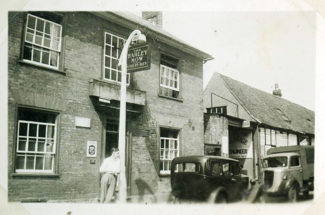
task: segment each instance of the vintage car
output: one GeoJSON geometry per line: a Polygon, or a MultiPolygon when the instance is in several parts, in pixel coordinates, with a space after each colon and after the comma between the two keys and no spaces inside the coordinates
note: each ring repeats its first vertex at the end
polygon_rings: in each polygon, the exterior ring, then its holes
{"type": "Polygon", "coordinates": [[[216,156],[185,156],[183,157],[178,157],[173,160],[171,164],[171,183],[172,193],[175,198],[180,200],[183,199],[193,199],[219,203],[222,202],[229,202],[241,199],[243,193],[247,192],[249,181],[248,176],[242,175],[240,165],[238,161],[233,159],[216,156]]]}

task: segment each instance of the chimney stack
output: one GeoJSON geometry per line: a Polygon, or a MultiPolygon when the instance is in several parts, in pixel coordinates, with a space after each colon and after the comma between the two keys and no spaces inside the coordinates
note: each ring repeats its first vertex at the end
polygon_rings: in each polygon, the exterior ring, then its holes
{"type": "Polygon", "coordinates": [[[152,24],[161,28],[162,28],[162,12],[160,11],[143,11],[142,13],[142,17],[143,19],[148,21],[152,23],[152,24]]]}
{"type": "Polygon", "coordinates": [[[282,93],[280,88],[279,90],[279,87],[277,83],[275,85],[275,89],[273,91],[273,95],[277,96],[282,97],[282,93]]]}

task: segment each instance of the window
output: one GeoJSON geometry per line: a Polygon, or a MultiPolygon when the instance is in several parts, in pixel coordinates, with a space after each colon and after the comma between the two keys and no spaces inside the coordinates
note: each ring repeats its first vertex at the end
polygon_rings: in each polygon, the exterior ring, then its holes
{"type": "Polygon", "coordinates": [[[175,170],[176,168],[177,172],[187,172],[196,173],[200,173],[202,172],[202,168],[200,164],[198,163],[178,163],[180,164],[176,164],[175,170]]]}
{"type": "Polygon", "coordinates": [[[160,174],[170,174],[170,169],[172,159],[178,156],[179,156],[179,141],[178,132],[177,130],[161,128],[160,131],[160,174]]]}
{"type": "Polygon", "coordinates": [[[177,70],[178,64],[178,60],[171,57],[165,55],[161,55],[160,70],[160,89],[159,91],[160,95],[176,98],[180,97],[179,96],[179,71],[177,70]]]}
{"type": "MultiPolygon", "coordinates": [[[[113,82],[120,83],[121,81],[121,72],[118,65],[119,58],[123,48],[125,41],[126,40],[122,38],[106,32],[105,34],[104,53],[104,80],[108,80],[113,82]]],[[[128,72],[127,77],[127,84],[131,83],[130,82],[130,75],[128,72]]]]}
{"type": "Polygon", "coordinates": [[[290,167],[300,166],[299,157],[300,156],[292,156],[290,159],[290,167]]]}
{"type": "Polygon", "coordinates": [[[19,110],[18,117],[17,142],[15,162],[15,169],[17,173],[22,172],[29,172],[50,173],[54,173],[54,165],[56,157],[56,133],[57,129],[56,120],[56,114],[46,112],[42,112],[24,108],[19,110]]]}
{"type": "Polygon", "coordinates": [[[52,68],[58,69],[59,65],[61,50],[62,26],[56,23],[34,15],[28,13],[26,24],[24,39],[23,56],[23,61],[30,62],[34,64],[46,66],[52,68]]]}

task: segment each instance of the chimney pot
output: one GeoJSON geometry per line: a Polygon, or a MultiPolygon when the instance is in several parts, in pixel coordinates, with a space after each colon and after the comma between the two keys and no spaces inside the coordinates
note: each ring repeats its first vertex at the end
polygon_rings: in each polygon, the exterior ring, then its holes
{"type": "Polygon", "coordinates": [[[279,86],[276,82],[275,85],[275,89],[273,91],[273,95],[277,96],[282,97],[282,93],[280,88],[279,90],[279,86]]]}
{"type": "Polygon", "coordinates": [[[148,21],[152,23],[152,24],[161,28],[162,28],[162,12],[160,11],[143,11],[142,13],[142,17],[143,19],[148,21]]]}

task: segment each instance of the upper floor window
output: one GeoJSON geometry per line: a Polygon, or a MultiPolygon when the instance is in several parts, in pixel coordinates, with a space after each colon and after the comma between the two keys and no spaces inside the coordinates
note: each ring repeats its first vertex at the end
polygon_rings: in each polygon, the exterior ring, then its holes
{"type": "MultiPolygon", "coordinates": [[[[120,69],[118,65],[120,55],[122,51],[125,41],[126,40],[121,37],[117,36],[110,33],[105,32],[104,56],[104,80],[108,80],[113,82],[120,83],[121,81],[121,73],[120,69]]],[[[127,84],[131,83],[130,82],[130,75],[128,72],[127,77],[127,84]]]]}
{"type": "Polygon", "coordinates": [[[178,60],[176,59],[162,54],[161,56],[160,67],[160,87],[159,91],[160,95],[176,98],[180,97],[179,96],[179,81],[180,83],[179,77],[178,64],[178,60]]]}
{"type": "Polygon", "coordinates": [[[19,109],[18,115],[17,142],[16,148],[15,167],[15,171],[18,173],[22,172],[35,173],[54,173],[54,166],[56,158],[56,138],[57,124],[56,122],[57,114],[53,113],[45,112],[29,109],[22,108],[24,109],[19,109]]]}
{"type": "Polygon", "coordinates": [[[52,68],[58,69],[59,65],[61,50],[62,27],[61,25],[43,18],[30,14],[28,14],[26,23],[24,39],[23,59],[24,61],[39,65],[43,65],[52,68]]]}

